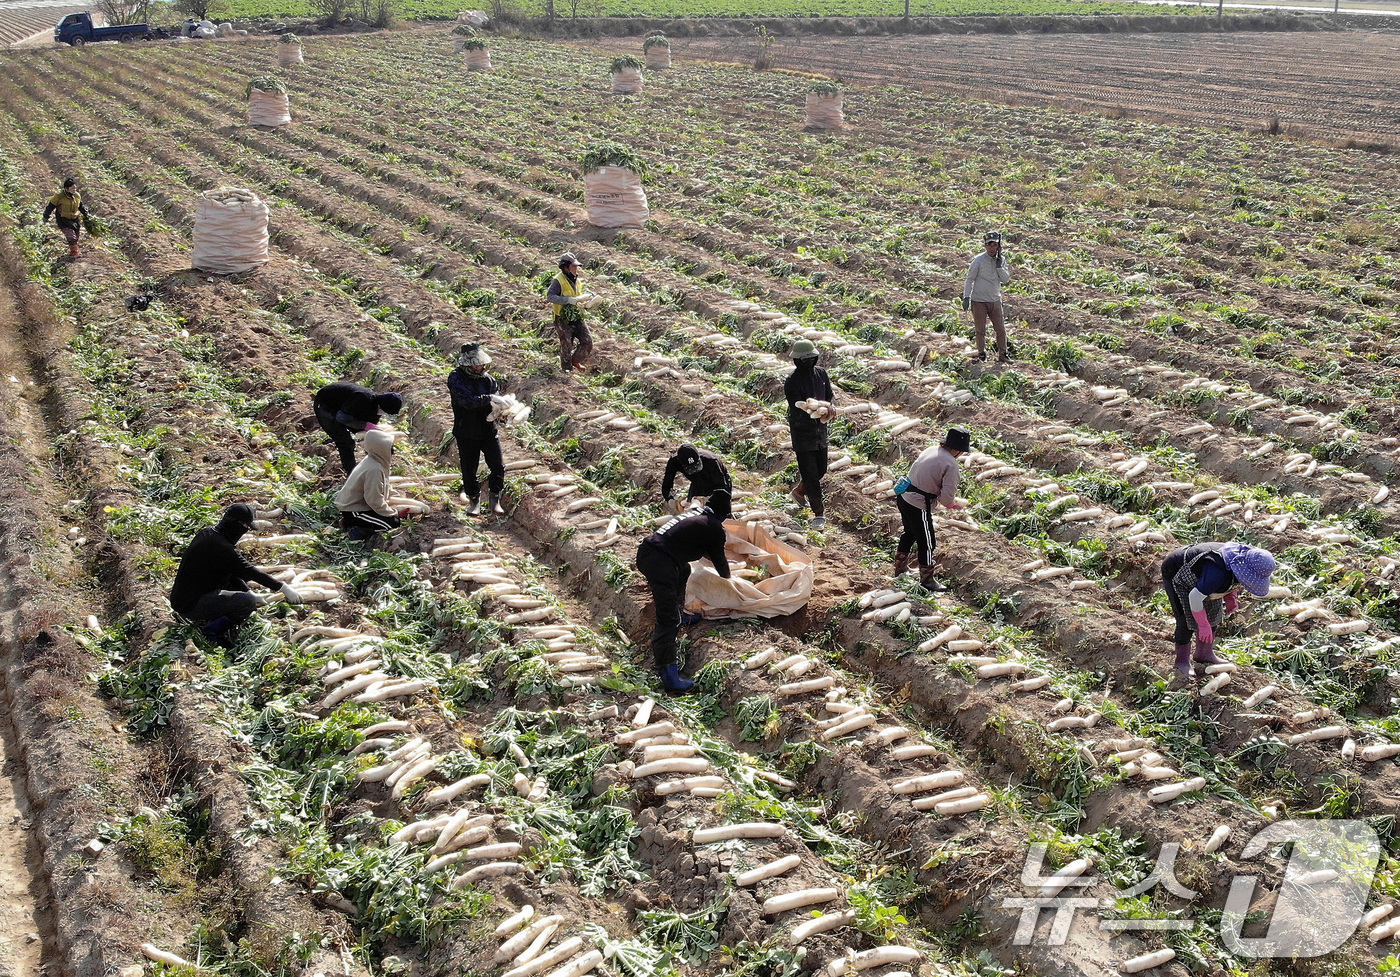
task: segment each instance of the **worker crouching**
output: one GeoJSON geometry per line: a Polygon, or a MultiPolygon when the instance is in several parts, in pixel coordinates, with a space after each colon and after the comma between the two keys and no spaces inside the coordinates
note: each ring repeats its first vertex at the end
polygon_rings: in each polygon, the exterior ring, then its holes
{"type": "Polygon", "coordinates": [[[345,484],[335,496],[334,501],[341,514],[341,523],[352,540],[366,540],[379,533],[396,528],[408,513],[407,509],[396,512],[389,502],[390,469],[394,446],[394,436],[391,432],[375,429],[366,433],[363,442],[366,455],[349,475],[345,484]]]}
{"type": "Polygon", "coordinates": [[[1253,596],[1266,597],[1277,562],[1268,550],[1236,542],[1203,542],[1172,551],[1162,562],[1162,577],[1175,622],[1175,673],[1180,680],[1194,678],[1193,662],[1206,665],[1225,663],[1215,655],[1215,631],[1227,614],[1232,614],[1239,608],[1234,588],[1242,584],[1253,596]],[[1189,642],[1194,632],[1196,645],[1194,655],[1189,642]]]}

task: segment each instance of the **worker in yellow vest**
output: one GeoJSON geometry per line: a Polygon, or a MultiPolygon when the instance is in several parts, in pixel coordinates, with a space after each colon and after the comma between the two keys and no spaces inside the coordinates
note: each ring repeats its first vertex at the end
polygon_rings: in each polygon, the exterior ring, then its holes
{"type": "Polygon", "coordinates": [[[42,220],[47,223],[51,215],[57,210],[57,225],[69,245],[69,257],[75,259],[79,257],[78,244],[82,222],[87,221],[89,216],[77,189],[75,180],[69,178],[64,181],[62,190],[49,198],[42,220]]]}
{"type": "Polygon", "coordinates": [[[560,270],[549,286],[547,297],[553,308],[553,323],[560,342],[562,371],[582,370],[593,350],[593,342],[584,318],[583,309],[590,306],[596,297],[583,291],[578,277],[581,267],[576,257],[569,251],[559,258],[558,266],[560,270]]]}

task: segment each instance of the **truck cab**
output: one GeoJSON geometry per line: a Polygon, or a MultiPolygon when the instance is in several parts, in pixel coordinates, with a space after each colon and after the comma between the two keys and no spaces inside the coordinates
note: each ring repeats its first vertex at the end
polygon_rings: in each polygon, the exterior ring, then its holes
{"type": "Polygon", "coordinates": [[[67,15],[54,29],[54,38],[55,42],[72,46],[80,46],[89,42],[104,40],[129,41],[148,36],[150,32],[146,24],[126,24],[103,27],[99,27],[94,23],[93,16],[86,11],[67,15]]]}

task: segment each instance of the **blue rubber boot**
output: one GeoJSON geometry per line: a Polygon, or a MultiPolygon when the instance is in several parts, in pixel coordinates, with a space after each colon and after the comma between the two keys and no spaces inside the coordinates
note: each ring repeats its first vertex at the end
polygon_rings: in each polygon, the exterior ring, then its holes
{"type": "Polygon", "coordinates": [[[660,675],[663,689],[669,693],[676,694],[683,694],[691,691],[694,686],[694,682],[679,675],[678,665],[672,664],[660,668],[660,675]]]}

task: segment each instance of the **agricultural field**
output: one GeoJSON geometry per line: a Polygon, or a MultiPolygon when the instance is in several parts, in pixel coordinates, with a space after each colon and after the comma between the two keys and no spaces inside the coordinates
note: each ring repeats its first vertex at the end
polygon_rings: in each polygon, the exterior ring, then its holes
{"type": "Polygon", "coordinates": [[[22,776],[35,916],[4,932],[57,974],[193,973],[166,953],[215,974],[728,975],[1100,975],[1165,949],[1157,975],[1390,973],[1385,908],[1400,898],[1397,672],[1400,660],[1395,302],[1400,283],[1393,157],[1199,125],[1173,126],[956,98],[889,84],[845,88],[845,128],[829,135],[801,131],[806,78],[683,59],[647,75],[641,96],[609,94],[609,50],[494,38],[492,72],[467,73],[442,29],[307,41],[306,63],[282,71],[295,123],[273,130],[245,125],[245,85],[274,61],[272,42],[116,45],[0,57],[0,409],[3,413],[0,610],[8,747],[22,776]],[[682,648],[697,695],[662,697],[649,664],[650,600],[632,558],[657,517],[663,460],[684,440],[721,454],[735,475],[741,513],[812,556],[814,600],[794,617],[692,626],[682,648]],[[1247,840],[1274,821],[1364,818],[1384,842],[1363,930],[1320,960],[1251,959],[1222,938],[1227,891],[1241,873],[1277,890],[1285,861],[1245,857],[1247,840]],[[338,377],[404,393],[397,487],[426,509],[379,548],[349,542],[330,517],[343,472],[310,413],[311,392],[338,377]],[[1243,539],[1279,554],[1278,598],[1246,602],[1219,642],[1238,670],[1174,688],[1160,558],[1173,547],[1205,539],[1243,539]],[[181,548],[237,500],[261,512],[244,550],[288,579],[318,579],[335,601],[264,607],[229,651],[172,616],[165,599],[181,548]],[[508,516],[471,518],[459,498],[444,380],[461,343],[481,340],[531,419],[506,432],[508,516]],[[952,423],[973,431],[962,491],[970,507],[938,528],[946,595],[889,579],[896,513],[883,488],[952,423]],[[816,336],[838,390],[827,528],[815,531],[787,496],[795,473],[779,405],[790,343],[816,336]],[[196,195],[231,184],[271,202],[272,260],[255,274],[222,277],[189,270],[196,195]],[[988,227],[1007,234],[1013,364],[978,364],[957,302],[967,262],[988,227]],[[604,137],[644,159],[652,214],[643,229],[604,232],[587,226],[578,157],[604,137]],[[594,293],[595,368],[561,375],[541,296],[562,250],[578,253],[594,293]],[[1079,914],[1058,943],[1044,912],[1034,940],[1017,941],[1028,852],[1101,908],[1079,914]],[[106,230],[71,263],[39,210],[66,173],[106,230]],[[1176,844],[1176,888],[1129,893],[1176,844]]]}
{"type": "MultiPolygon", "coordinates": [[[[897,83],[940,95],[982,92],[1000,101],[1081,111],[1086,109],[1173,123],[1195,123],[1260,132],[1268,129],[1304,139],[1392,146],[1400,140],[1400,122],[1390,82],[1391,66],[1400,54],[1400,35],[1386,30],[1294,33],[1227,33],[1210,35],[1134,34],[1116,38],[1111,47],[1093,34],[884,37],[843,38],[811,35],[777,39],[770,53],[780,68],[835,76],[861,87],[897,83]]],[[[676,57],[751,63],[757,52],[756,42],[730,38],[688,38],[672,41],[676,57]]]]}

